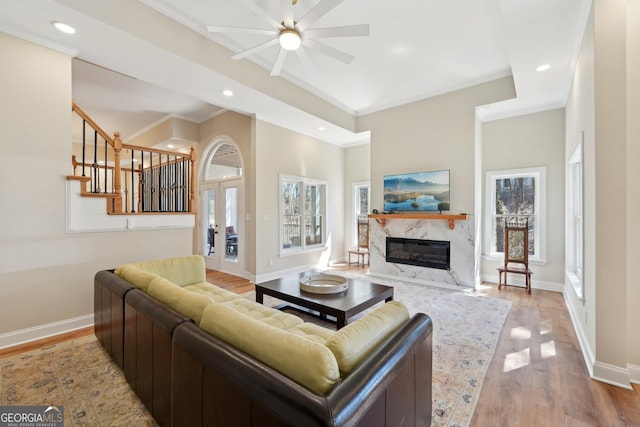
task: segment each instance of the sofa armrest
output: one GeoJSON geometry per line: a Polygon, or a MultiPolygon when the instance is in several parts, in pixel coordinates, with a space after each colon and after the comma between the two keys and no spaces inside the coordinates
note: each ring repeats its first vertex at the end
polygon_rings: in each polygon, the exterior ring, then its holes
{"type": "Polygon", "coordinates": [[[119,278],[113,274],[113,270],[103,270],[95,274],[94,279],[94,333],[103,347],[119,367],[123,369],[124,317],[124,303],[125,295],[134,288],[131,284],[119,278]]]}
{"type": "MultiPolygon", "coordinates": [[[[430,317],[422,313],[418,313],[406,324],[389,337],[364,359],[350,374],[334,387],[327,397],[329,404],[333,411],[337,425],[367,425],[375,423],[362,418],[362,408],[369,408],[379,405],[384,405],[388,425],[406,425],[427,426],[431,424],[432,400],[432,335],[433,325],[430,317]],[[411,390],[413,399],[404,398],[402,390],[411,390]]],[[[369,415],[376,412],[369,410],[369,415]]]]}
{"type": "Polygon", "coordinates": [[[162,426],[169,425],[171,417],[172,359],[172,336],[176,327],[180,324],[192,321],[188,317],[178,313],[136,288],[127,293],[125,299],[124,368],[125,377],[132,388],[156,420],[162,426]]]}

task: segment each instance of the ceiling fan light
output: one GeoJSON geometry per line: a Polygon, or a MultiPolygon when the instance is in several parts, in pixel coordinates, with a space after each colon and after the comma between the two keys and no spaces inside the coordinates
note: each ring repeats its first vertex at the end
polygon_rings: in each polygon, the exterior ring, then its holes
{"type": "Polygon", "coordinates": [[[295,50],[299,48],[301,44],[301,39],[300,35],[296,30],[290,29],[286,29],[281,31],[279,37],[279,41],[280,45],[283,49],[291,51],[295,50]]]}

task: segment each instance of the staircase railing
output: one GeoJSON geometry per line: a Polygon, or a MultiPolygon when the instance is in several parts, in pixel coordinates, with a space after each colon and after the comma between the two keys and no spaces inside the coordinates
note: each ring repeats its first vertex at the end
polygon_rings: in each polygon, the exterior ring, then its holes
{"type": "Polygon", "coordinates": [[[72,155],[73,177],[68,178],[82,181],[82,195],[89,197],[103,197],[107,199],[107,213],[114,214],[157,213],[196,213],[195,188],[195,167],[196,155],[193,146],[188,154],[126,144],[122,143],[118,131],[111,137],[76,104],[72,102],[72,109],[82,120],[82,152],[80,161],[77,155],[72,155]]]}

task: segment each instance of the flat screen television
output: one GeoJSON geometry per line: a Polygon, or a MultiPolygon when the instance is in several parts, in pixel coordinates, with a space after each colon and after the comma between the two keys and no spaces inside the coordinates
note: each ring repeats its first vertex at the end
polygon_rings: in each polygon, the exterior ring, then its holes
{"type": "Polygon", "coordinates": [[[450,203],[450,189],[449,170],[433,171],[402,174],[384,176],[384,211],[389,212],[443,211],[448,211],[450,203]]]}

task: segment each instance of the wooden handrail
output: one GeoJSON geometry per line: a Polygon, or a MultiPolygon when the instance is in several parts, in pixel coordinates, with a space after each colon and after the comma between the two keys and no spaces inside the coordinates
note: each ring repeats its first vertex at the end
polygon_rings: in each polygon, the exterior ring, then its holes
{"type": "Polygon", "coordinates": [[[103,129],[88,116],[76,103],[72,101],[72,111],[74,111],[82,118],[95,130],[114,148],[114,139],[107,134],[103,129]]]}
{"type": "Polygon", "coordinates": [[[160,149],[157,149],[149,147],[137,146],[123,143],[122,146],[123,149],[131,149],[136,151],[140,151],[151,152],[157,154],[164,154],[173,156],[177,156],[185,158],[189,158],[190,155],[185,153],[169,151],[160,149]]]}

